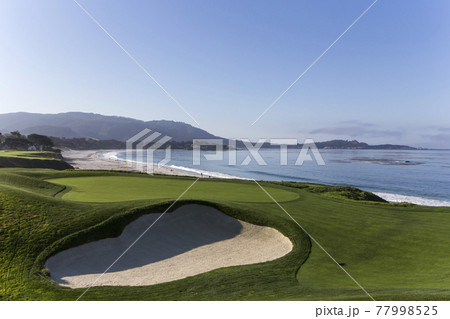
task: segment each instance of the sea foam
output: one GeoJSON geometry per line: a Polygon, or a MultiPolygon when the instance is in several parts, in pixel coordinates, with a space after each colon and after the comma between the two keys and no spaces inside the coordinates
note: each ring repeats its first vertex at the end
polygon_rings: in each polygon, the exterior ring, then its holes
{"type": "Polygon", "coordinates": [[[165,167],[171,168],[178,171],[193,173],[199,176],[209,177],[213,178],[232,179],[234,179],[249,180],[249,179],[231,175],[223,173],[209,171],[196,169],[180,166],[173,165],[170,165],[165,167]]]}
{"type": "Polygon", "coordinates": [[[99,156],[105,159],[112,160],[122,160],[117,157],[118,153],[117,151],[111,151],[113,152],[109,152],[101,153],[99,156]]]}
{"type": "Polygon", "coordinates": [[[396,194],[379,192],[375,192],[376,195],[390,202],[396,203],[405,202],[419,205],[428,206],[445,206],[450,207],[450,201],[445,201],[433,199],[424,198],[415,196],[411,196],[396,194]]]}

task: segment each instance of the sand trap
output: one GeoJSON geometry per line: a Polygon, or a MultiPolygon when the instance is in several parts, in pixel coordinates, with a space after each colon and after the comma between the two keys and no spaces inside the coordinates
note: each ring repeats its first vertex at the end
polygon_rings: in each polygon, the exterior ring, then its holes
{"type": "MultiPolygon", "coordinates": [[[[224,267],[264,262],[280,258],[292,250],[292,244],[289,239],[273,228],[259,226],[240,221],[224,214],[216,209],[204,205],[189,204],[163,216],[101,279],[96,282],[95,286],[109,285],[114,286],[139,286],[156,284],[180,279],[224,267]]],[[[50,271],[52,279],[61,285],[77,288],[90,286],[123,252],[161,214],[148,214],[127,225],[120,237],[102,240],[82,245],[59,253],[48,260],[45,265],[50,271]]]]}

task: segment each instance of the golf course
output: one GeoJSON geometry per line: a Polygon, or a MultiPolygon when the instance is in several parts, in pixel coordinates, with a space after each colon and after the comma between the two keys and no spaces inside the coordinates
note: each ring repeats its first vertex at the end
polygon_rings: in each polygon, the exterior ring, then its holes
{"type": "Polygon", "coordinates": [[[0,168],[7,167],[35,168],[67,169],[72,168],[69,164],[62,160],[62,156],[58,152],[52,151],[27,151],[5,150],[0,150],[0,168]]]}
{"type": "MultiPolygon", "coordinates": [[[[0,168],[0,297],[4,300],[76,300],[81,296],[81,300],[372,300],[346,273],[347,271],[375,300],[450,300],[450,235],[450,208],[388,203],[373,194],[353,188],[289,182],[259,182],[260,186],[253,181],[241,180],[198,179],[190,177],[153,175],[129,172],[92,170],[56,170],[40,168],[0,168]],[[267,251],[279,250],[279,254],[273,258],[256,259],[247,264],[240,254],[239,262],[211,268],[147,285],[131,284],[80,285],[71,287],[57,283],[52,275],[51,259],[81,247],[116,238],[128,233],[127,226],[138,225],[143,217],[159,214],[162,222],[183,214],[183,208],[192,205],[208,207],[231,223],[242,223],[268,229],[267,246],[276,233],[290,242],[285,252],[276,247],[267,251]]],[[[195,249],[239,235],[242,226],[235,224],[220,238],[202,241],[201,237],[192,245],[195,249]]],[[[186,230],[207,229],[209,224],[201,226],[193,219],[189,222],[184,222],[173,234],[173,242],[186,240],[179,234],[184,226],[186,230]]],[[[263,247],[245,245],[247,257],[252,258],[252,251],[264,251],[263,247]]],[[[221,232],[221,224],[216,224],[208,236],[221,232]]],[[[140,233],[128,234],[130,243],[139,237],[140,233]]],[[[170,243],[165,242],[161,251],[170,250],[170,243]]],[[[182,267],[190,268],[189,260],[183,259],[182,267]]],[[[122,253],[118,251],[116,258],[111,253],[111,263],[122,253]]],[[[132,249],[121,258],[125,262],[132,249]]],[[[94,272],[101,274],[107,268],[94,272]]],[[[171,233],[166,231],[165,236],[171,237],[171,233]]],[[[83,258],[96,255],[91,253],[83,258]]]]}

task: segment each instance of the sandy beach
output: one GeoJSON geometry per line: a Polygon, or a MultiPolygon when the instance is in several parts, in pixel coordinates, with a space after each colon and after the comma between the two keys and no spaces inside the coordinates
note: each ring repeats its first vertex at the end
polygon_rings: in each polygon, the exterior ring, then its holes
{"type": "MultiPolygon", "coordinates": [[[[63,151],[62,154],[65,160],[76,169],[111,170],[131,171],[138,172],[140,171],[136,165],[127,165],[127,163],[123,161],[106,156],[105,154],[124,151],[125,150],[69,150],[67,151],[63,151]]],[[[184,176],[201,177],[209,177],[191,172],[187,172],[173,168],[161,166],[161,167],[154,165],[153,172],[155,174],[184,176]]]]}

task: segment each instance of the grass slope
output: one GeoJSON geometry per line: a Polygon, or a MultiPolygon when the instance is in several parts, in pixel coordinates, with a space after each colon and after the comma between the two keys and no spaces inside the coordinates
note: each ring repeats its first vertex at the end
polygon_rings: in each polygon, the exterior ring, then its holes
{"type": "Polygon", "coordinates": [[[0,168],[12,167],[29,168],[47,168],[60,170],[69,169],[73,167],[65,162],[62,158],[60,154],[55,152],[49,151],[24,151],[6,150],[2,150],[0,153],[0,168]]]}
{"type": "MultiPolygon", "coordinates": [[[[143,214],[163,211],[194,180],[189,178],[152,176],[130,173],[98,171],[62,171],[31,169],[0,169],[0,296],[6,300],[75,300],[85,290],[60,287],[49,280],[43,266],[46,259],[57,252],[90,241],[118,235],[127,224],[143,214]]],[[[450,299],[450,257],[447,252],[449,245],[450,208],[393,205],[359,194],[355,190],[330,188],[326,191],[296,183],[282,185],[264,181],[263,186],[274,196],[281,200],[281,205],[377,300],[450,299]]],[[[266,194],[247,181],[202,180],[192,187],[180,203],[193,201],[211,205],[230,215],[253,223],[277,228],[292,240],[294,248],[291,253],[277,260],[260,264],[225,268],[173,282],[143,287],[93,287],[83,296],[83,300],[234,300],[238,299],[259,300],[369,300],[366,294],[335,264],[325,254],[277,205],[269,201],[266,194]]]]}

